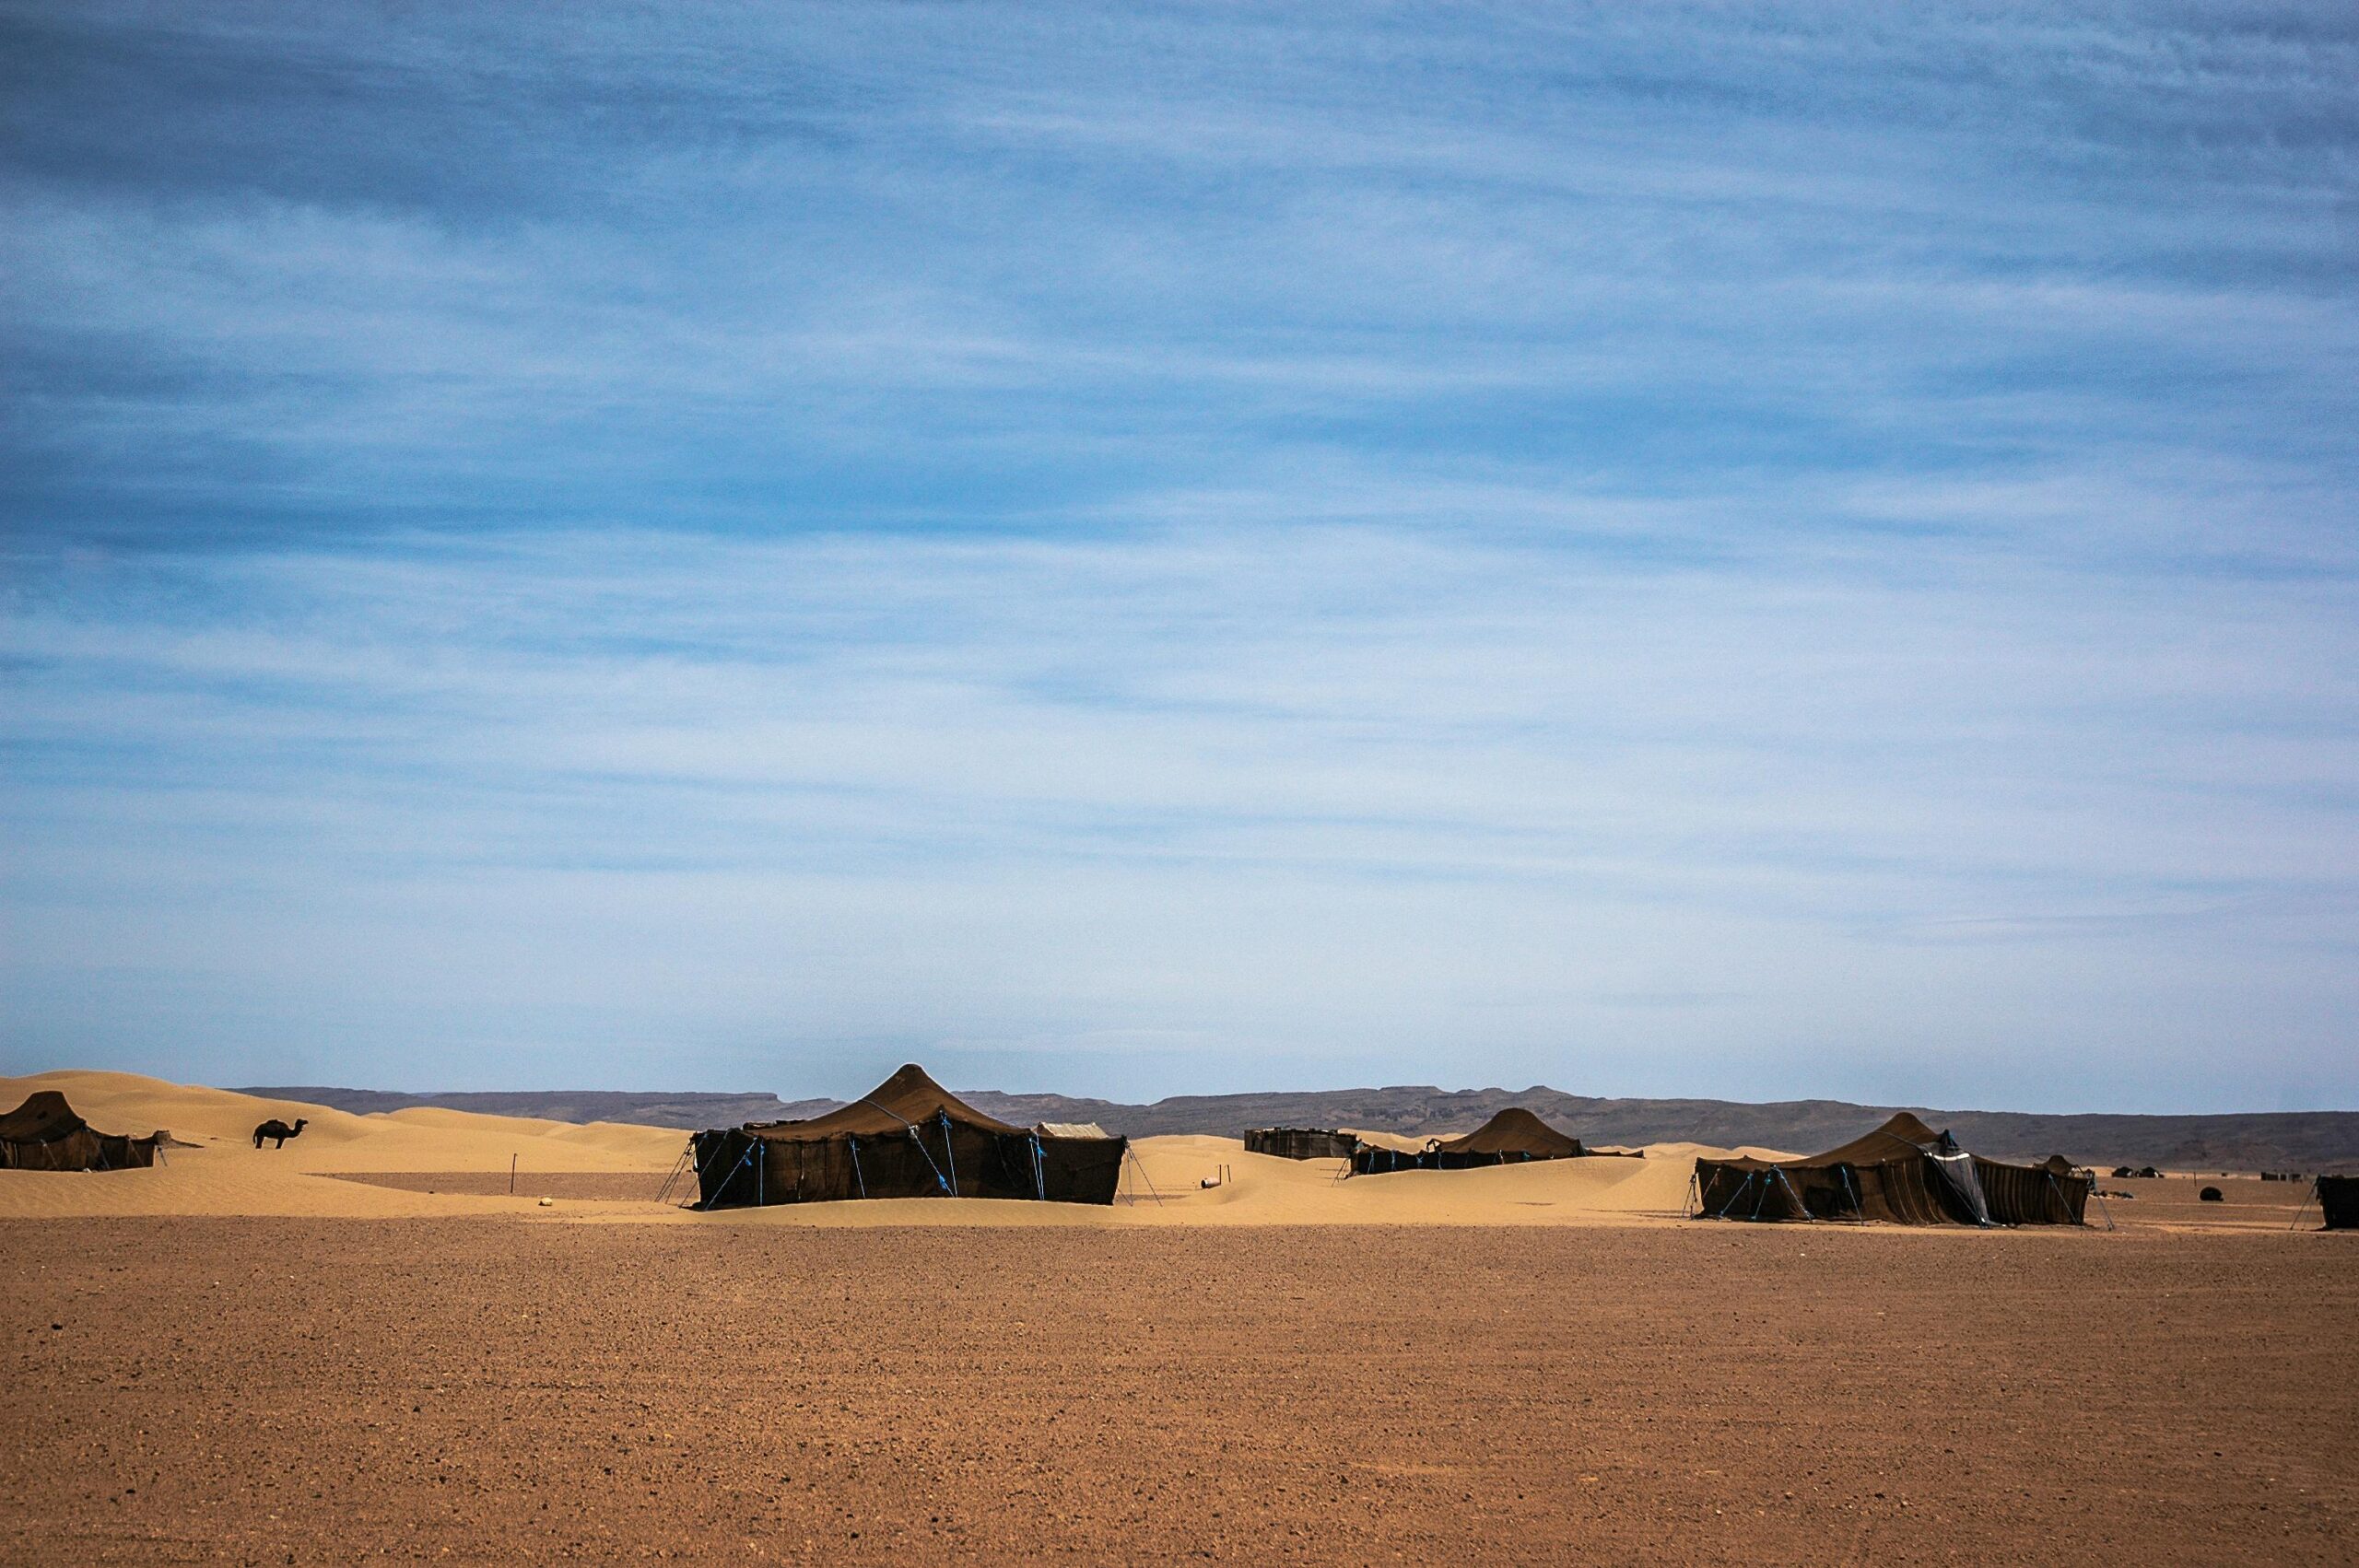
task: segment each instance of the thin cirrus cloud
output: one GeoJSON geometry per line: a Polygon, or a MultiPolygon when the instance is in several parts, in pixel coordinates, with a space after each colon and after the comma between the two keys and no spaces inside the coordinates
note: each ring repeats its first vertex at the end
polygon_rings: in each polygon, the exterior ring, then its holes
{"type": "Polygon", "coordinates": [[[1978,10],[1904,19],[1876,8],[1555,7],[1356,16],[986,6],[478,10],[428,23],[354,7],[1,6],[0,326],[6,560],[6,1062],[101,1061],[190,1076],[486,1087],[569,1082],[844,1091],[912,1053],[969,1082],[1121,1094],[1400,1079],[2112,1108],[2352,1104],[2353,579],[2359,32],[2341,7],[1978,10]]]}

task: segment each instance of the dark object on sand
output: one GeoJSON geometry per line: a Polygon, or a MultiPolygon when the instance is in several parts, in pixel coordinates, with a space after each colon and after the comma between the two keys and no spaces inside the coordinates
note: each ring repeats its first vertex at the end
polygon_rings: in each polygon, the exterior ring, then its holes
{"type": "Polygon", "coordinates": [[[2199,1193],[2199,1201],[2210,1203],[2224,1202],[2224,1195],[2218,1188],[2206,1186],[2199,1193]]]}
{"type": "Polygon", "coordinates": [[[155,1164],[158,1135],[144,1137],[101,1134],[89,1127],[59,1092],[42,1090],[0,1118],[0,1168],[54,1171],[100,1171],[148,1167],[155,1164]]]}
{"type": "Polygon", "coordinates": [[[1523,1107],[1508,1107],[1496,1113],[1479,1129],[1452,1140],[1432,1139],[1421,1152],[1404,1152],[1362,1143],[1352,1155],[1354,1175],[1374,1175],[1411,1169],[1453,1170],[1568,1158],[1598,1157],[1598,1152],[1587,1150],[1577,1139],[1557,1130],[1523,1107]]]}
{"type": "Polygon", "coordinates": [[[1353,1157],[1360,1141],[1353,1134],[1334,1129],[1301,1128],[1263,1128],[1248,1130],[1243,1137],[1246,1150],[1250,1153],[1297,1160],[1353,1157]]]}
{"type": "Polygon", "coordinates": [[[2327,1230],[2343,1230],[2359,1229],[2359,1176],[2341,1175],[2317,1176],[2314,1190],[2323,1214],[2323,1228],[2327,1230]]]}
{"type": "Polygon", "coordinates": [[[274,1140],[274,1148],[282,1148],[287,1140],[299,1135],[308,1125],[308,1118],[298,1118],[291,1126],[276,1117],[266,1120],[257,1126],[253,1134],[253,1147],[260,1150],[265,1140],[274,1140]]]}
{"type": "Polygon", "coordinates": [[[819,1117],[698,1132],[690,1141],[702,1209],[881,1198],[971,1197],[1111,1204],[1118,1188],[1128,1140],[1115,1137],[1067,1137],[1020,1128],[983,1115],[941,1088],[920,1067],[910,1063],[858,1102],[819,1117]]]}
{"type": "Polygon", "coordinates": [[[1947,1132],[1937,1133],[1916,1117],[1903,1111],[1860,1139],[1817,1156],[1781,1163],[1745,1158],[1696,1160],[1695,1181],[1699,1217],[1766,1221],[1878,1220],[1908,1224],[2081,1224],[2094,1181],[2060,1154],[2034,1166],[1992,1161],[1963,1151],[1947,1132]]]}

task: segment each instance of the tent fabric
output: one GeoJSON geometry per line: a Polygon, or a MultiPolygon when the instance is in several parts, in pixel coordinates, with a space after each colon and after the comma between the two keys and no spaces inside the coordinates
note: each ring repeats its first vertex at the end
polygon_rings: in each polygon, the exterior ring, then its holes
{"type": "Polygon", "coordinates": [[[1333,1129],[1300,1128],[1265,1128],[1248,1130],[1244,1137],[1245,1149],[1250,1153],[1297,1160],[1337,1158],[1351,1160],[1362,1142],[1355,1134],[1333,1129]]]}
{"type": "Polygon", "coordinates": [[[1451,1140],[1430,1139],[1422,1151],[1406,1152],[1362,1143],[1352,1155],[1354,1175],[1374,1175],[1410,1169],[1451,1170],[1592,1155],[1578,1140],[1557,1130],[1523,1107],[1507,1107],[1473,1132],[1451,1140]]]}
{"type": "Polygon", "coordinates": [[[2320,1176],[2316,1180],[2316,1192],[2323,1215],[2323,1228],[2327,1230],[2359,1229],[2359,1176],[2320,1176]]]}
{"type": "Polygon", "coordinates": [[[973,1110],[912,1064],[904,1066],[863,1099],[818,1117],[700,1131],[690,1140],[699,1189],[698,1208],[709,1209],[882,1198],[980,1197],[1111,1204],[1119,1184],[1127,1139],[1100,1136],[1065,1137],[1015,1127],[973,1110]]]}
{"type": "Polygon", "coordinates": [[[62,1171],[97,1171],[150,1167],[155,1164],[158,1134],[142,1138],[100,1133],[88,1125],[59,1092],[37,1092],[14,1110],[0,1116],[0,1169],[62,1171]]]}
{"type": "Polygon", "coordinates": [[[1071,1139],[1107,1139],[1112,1136],[1096,1122],[1074,1123],[1043,1122],[1035,1123],[1031,1130],[1043,1136],[1071,1139]]]}
{"type": "Polygon", "coordinates": [[[1577,1157],[1585,1153],[1579,1141],[1550,1127],[1532,1113],[1520,1107],[1508,1107],[1498,1112],[1479,1129],[1457,1139],[1438,1142],[1435,1152],[1445,1156],[1515,1156],[1526,1159],[1577,1157]]]}
{"type": "Polygon", "coordinates": [[[1871,1220],[1913,1225],[2082,1223],[2092,1183],[2060,1155],[2037,1165],[2017,1165],[1965,1153],[1946,1133],[1937,1133],[1916,1117],[1903,1111],[1860,1138],[1815,1156],[1778,1163],[1750,1158],[1697,1159],[1696,1172],[1700,1217],[1766,1221],[1829,1219],[1871,1220]]]}

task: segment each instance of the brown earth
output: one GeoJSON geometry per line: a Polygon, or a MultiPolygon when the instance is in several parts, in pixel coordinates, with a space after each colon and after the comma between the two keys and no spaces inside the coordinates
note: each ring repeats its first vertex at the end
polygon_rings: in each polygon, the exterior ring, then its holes
{"type": "Polygon", "coordinates": [[[814,1229],[767,1223],[535,1223],[517,1219],[89,1218],[0,1221],[0,1330],[9,1396],[0,1422],[1,1557],[99,1562],[620,1560],[1106,1562],[1206,1557],[1249,1562],[2349,1563],[2359,1556],[2359,1247],[2352,1237],[2282,1230],[2289,1205],[2185,1206],[2157,1191],[2119,1233],[1976,1233],[1664,1223],[1551,1228],[1344,1226],[814,1229]]]}

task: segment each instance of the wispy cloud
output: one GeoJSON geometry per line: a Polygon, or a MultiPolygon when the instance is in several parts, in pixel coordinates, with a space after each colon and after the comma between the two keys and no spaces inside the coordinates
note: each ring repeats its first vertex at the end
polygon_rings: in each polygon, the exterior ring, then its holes
{"type": "MultiPolygon", "coordinates": [[[[515,1049],[585,1028],[545,991],[557,973],[607,1010],[591,1029],[611,1076],[664,1033],[718,1053],[736,1028],[827,1045],[953,1035],[1064,1043],[1145,1027],[1199,1041],[1206,1072],[1236,1076],[1270,1051],[1306,1073],[1379,1061],[1395,1077],[1468,1030],[1498,1077],[1604,1073],[1622,1084],[1771,1083],[1803,1035],[1837,1061],[1874,1057],[1883,1040],[1820,1015],[1828,983],[2003,1060],[2144,1019],[2148,1048],[2197,1058],[2236,1021],[2217,991],[2258,963],[2284,1009],[2288,954],[2318,953],[2288,1060],[2325,1047],[2346,996],[2350,899],[2353,659],[2330,621],[2283,618],[2274,587],[2176,584],[2133,599],[2082,603],[2077,574],[1961,567],[1948,580],[1879,583],[1839,563],[1743,572],[1603,560],[1394,529],[1304,527],[1091,542],[818,539],[763,544],[633,532],[89,565],[19,598],[9,624],[15,907],[41,913],[18,968],[30,997],[67,948],[151,966],[167,989],[238,971],[252,988],[205,1048],[232,1052],[319,1012],[319,968],[344,976],[370,1051],[393,1051],[427,1007],[515,1049]],[[1662,1056],[1668,1025],[1632,1034],[1628,996],[1739,989],[1747,1027],[1662,1056]],[[1969,934],[1984,954],[1968,974],[1926,948],[1925,931],[1969,934]],[[2259,895],[2308,900],[2308,919],[2233,915],[2259,895]],[[2213,907],[2196,926],[2145,918],[2195,900],[2213,907]]],[[[62,1026],[41,1007],[20,1016],[18,1049],[62,1026]]]]}

